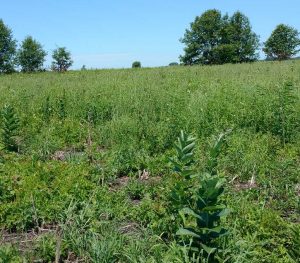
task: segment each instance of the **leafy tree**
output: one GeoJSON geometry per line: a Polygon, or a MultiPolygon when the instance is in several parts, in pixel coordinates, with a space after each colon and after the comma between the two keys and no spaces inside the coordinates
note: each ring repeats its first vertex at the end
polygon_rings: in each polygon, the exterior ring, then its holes
{"type": "Polygon", "coordinates": [[[141,62],[137,61],[136,61],[132,63],[132,68],[141,68],[141,62]]]}
{"type": "Polygon", "coordinates": [[[53,51],[53,53],[52,57],[54,61],[52,63],[52,70],[60,72],[63,72],[68,70],[68,68],[72,66],[73,62],[71,58],[71,53],[68,51],[67,51],[66,47],[60,47],[53,51]]]}
{"type": "Polygon", "coordinates": [[[33,72],[37,71],[42,70],[43,64],[45,60],[45,57],[47,54],[43,49],[40,43],[38,42],[30,36],[27,36],[23,41],[19,50],[17,54],[17,59],[18,63],[21,67],[23,72],[33,72]]]}
{"type": "Polygon", "coordinates": [[[186,45],[184,50],[185,54],[179,58],[185,65],[202,64],[212,64],[212,51],[220,42],[220,34],[223,27],[224,22],[222,18],[221,12],[215,9],[205,11],[200,17],[197,16],[194,22],[192,22],[189,29],[187,29],[184,36],[180,41],[186,45]]]}
{"type": "Polygon", "coordinates": [[[237,61],[238,60],[236,54],[236,45],[232,44],[222,44],[215,47],[214,48],[212,52],[211,60],[213,64],[218,64],[233,63],[237,61]]]}
{"type": "Polygon", "coordinates": [[[240,12],[235,12],[231,18],[227,15],[223,16],[220,11],[213,9],[205,12],[200,17],[196,17],[195,21],[191,24],[190,29],[186,30],[184,37],[181,42],[185,44],[185,54],[179,58],[185,65],[202,64],[217,64],[232,63],[247,62],[256,60],[258,56],[256,50],[258,49],[259,43],[257,35],[253,32],[248,18],[240,12]]]}
{"type": "Polygon", "coordinates": [[[300,45],[300,43],[299,32],[294,28],[290,26],[282,24],[279,24],[272,33],[268,40],[264,43],[265,47],[264,45],[263,51],[266,53],[268,60],[283,60],[288,59],[295,55],[299,52],[299,49],[297,49],[300,45]]]}
{"type": "Polygon", "coordinates": [[[230,17],[227,25],[224,29],[225,33],[223,37],[224,44],[231,45],[231,47],[228,51],[230,55],[231,61],[229,62],[238,63],[245,62],[249,62],[257,60],[258,56],[257,52],[256,52],[259,46],[259,39],[257,35],[252,31],[251,25],[249,19],[245,15],[240,12],[235,12],[232,17],[230,17]]]}
{"type": "Polygon", "coordinates": [[[4,23],[2,19],[0,19],[0,73],[10,73],[14,71],[14,60],[16,52],[16,40],[13,39],[12,32],[4,23]]]}

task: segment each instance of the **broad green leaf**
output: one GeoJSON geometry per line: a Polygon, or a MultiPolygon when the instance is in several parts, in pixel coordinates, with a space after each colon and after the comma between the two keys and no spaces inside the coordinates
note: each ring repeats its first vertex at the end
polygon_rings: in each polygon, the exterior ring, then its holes
{"type": "Polygon", "coordinates": [[[201,243],[201,247],[205,250],[206,253],[210,255],[216,252],[217,248],[212,248],[205,245],[206,244],[201,243]]]}
{"type": "Polygon", "coordinates": [[[201,237],[197,234],[189,230],[182,228],[180,228],[176,233],[176,235],[183,236],[189,236],[193,237],[198,238],[200,239],[201,237]]]}

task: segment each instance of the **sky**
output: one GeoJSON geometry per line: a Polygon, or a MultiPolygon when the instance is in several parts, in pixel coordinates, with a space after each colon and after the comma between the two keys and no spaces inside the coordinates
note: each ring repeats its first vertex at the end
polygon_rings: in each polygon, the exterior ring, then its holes
{"type": "Polygon", "coordinates": [[[194,19],[208,9],[214,8],[230,15],[239,10],[249,17],[253,29],[260,37],[261,44],[267,39],[276,25],[282,23],[290,25],[300,30],[300,0],[192,0],[84,0],[0,0],[0,18],[12,29],[14,37],[20,43],[26,36],[30,35],[41,43],[48,54],[45,66],[49,66],[51,62],[51,52],[58,47],[65,46],[71,52],[74,63],[72,69],[79,69],[84,65],[88,68],[124,68],[131,67],[132,62],[138,60],[145,67],[167,66],[170,62],[178,62],[179,55],[183,53],[183,46],[179,40],[194,19]]]}

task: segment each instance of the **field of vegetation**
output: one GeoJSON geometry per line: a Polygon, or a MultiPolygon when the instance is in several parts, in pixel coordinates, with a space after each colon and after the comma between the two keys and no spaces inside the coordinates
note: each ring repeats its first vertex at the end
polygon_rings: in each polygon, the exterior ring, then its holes
{"type": "Polygon", "coordinates": [[[260,62],[238,65],[149,68],[142,69],[70,71],[62,74],[55,72],[4,75],[0,78],[1,137],[0,166],[0,262],[240,262],[299,262],[300,254],[300,176],[300,61],[260,62]],[[180,227],[185,226],[187,218],[180,212],[180,208],[199,206],[199,194],[206,189],[200,180],[198,192],[191,190],[195,185],[193,179],[184,179],[174,160],[185,161],[180,155],[180,147],[174,145],[182,130],[196,139],[180,138],[191,143],[189,159],[193,155],[193,162],[185,163],[184,169],[189,167],[202,173],[210,172],[223,182],[224,190],[212,207],[200,208],[202,212],[224,208],[228,209],[216,224],[227,230],[218,235],[207,237],[213,224],[204,229],[197,220],[188,219],[195,229],[208,239],[199,250],[193,249],[196,236],[189,235],[191,242],[177,234],[180,227]],[[222,146],[214,152],[222,137],[222,146]],[[174,192],[182,199],[174,198],[174,192]]]}

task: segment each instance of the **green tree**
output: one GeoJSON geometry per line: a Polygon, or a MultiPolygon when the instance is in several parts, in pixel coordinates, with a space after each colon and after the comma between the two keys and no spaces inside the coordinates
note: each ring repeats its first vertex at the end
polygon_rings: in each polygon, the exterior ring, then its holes
{"type": "Polygon", "coordinates": [[[259,45],[259,39],[257,35],[253,31],[249,19],[245,15],[238,11],[236,12],[230,17],[228,22],[224,29],[223,42],[222,44],[226,44],[232,46],[228,51],[230,55],[231,61],[229,62],[236,63],[249,62],[257,60],[258,56],[257,52],[259,45]]]}
{"type": "Polygon", "coordinates": [[[66,47],[59,47],[53,51],[53,53],[52,57],[54,61],[52,63],[52,70],[60,72],[63,72],[68,70],[68,68],[72,66],[73,62],[71,58],[71,53],[68,51],[67,51],[66,47]]]}
{"type": "Polygon", "coordinates": [[[43,64],[45,60],[45,57],[47,54],[43,49],[40,43],[38,42],[30,36],[27,36],[23,41],[19,50],[17,54],[17,59],[18,63],[21,67],[23,72],[33,72],[37,71],[42,70],[43,64]]]}
{"type": "Polygon", "coordinates": [[[141,68],[141,62],[137,61],[136,61],[132,63],[132,68],[141,68]]]}
{"type": "Polygon", "coordinates": [[[259,44],[258,36],[252,31],[249,19],[245,15],[240,12],[235,12],[231,18],[227,15],[223,16],[220,11],[213,9],[205,12],[200,17],[196,17],[195,21],[191,24],[190,29],[186,30],[184,37],[181,42],[185,44],[185,54],[179,58],[185,65],[202,64],[215,64],[234,63],[254,61],[258,58],[257,51],[259,44]]]}
{"type": "Polygon", "coordinates": [[[295,55],[299,52],[299,49],[297,49],[300,45],[300,43],[299,32],[294,28],[290,26],[282,24],[279,24],[272,33],[268,40],[264,43],[264,47],[263,50],[267,56],[268,61],[269,60],[283,60],[288,59],[295,55]]]}
{"type": "Polygon", "coordinates": [[[14,64],[15,66],[14,60],[16,52],[16,40],[13,39],[12,30],[5,25],[2,19],[0,19],[0,73],[10,73],[14,71],[14,64]]]}
{"type": "Polygon", "coordinates": [[[221,31],[223,27],[224,21],[222,17],[221,12],[215,9],[204,12],[200,17],[198,15],[195,20],[195,21],[190,24],[190,29],[187,29],[184,36],[180,41],[186,45],[184,49],[185,53],[183,56],[180,56],[180,60],[186,65],[201,64],[213,64],[212,57],[213,49],[220,44],[220,40],[221,31]]]}

